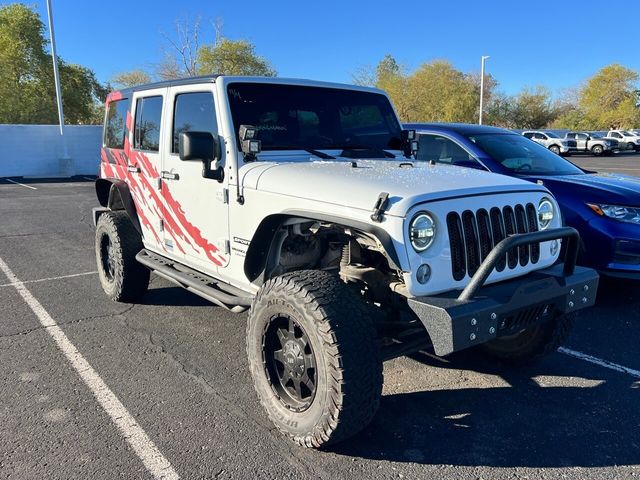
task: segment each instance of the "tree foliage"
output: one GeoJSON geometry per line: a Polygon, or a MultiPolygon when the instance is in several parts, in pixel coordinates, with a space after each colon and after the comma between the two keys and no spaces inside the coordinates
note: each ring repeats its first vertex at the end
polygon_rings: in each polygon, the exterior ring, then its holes
{"type": "MultiPolygon", "coordinates": [[[[40,124],[57,123],[57,107],[53,75],[52,60],[46,49],[48,43],[45,37],[45,27],[38,14],[32,9],[22,4],[16,3],[0,6],[0,87],[0,123],[36,123],[40,124]]],[[[96,102],[105,96],[105,88],[97,81],[93,72],[85,67],[68,63],[58,58],[65,120],[69,123],[92,123],[96,121],[96,102]]]]}
{"type": "Polygon", "coordinates": [[[199,48],[197,56],[198,74],[205,74],[241,75],[264,76],[272,77],[277,75],[276,71],[272,68],[268,61],[256,54],[254,45],[244,40],[236,40],[222,39],[214,45],[203,45],[199,48]]]}
{"type": "Polygon", "coordinates": [[[152,81],[151,75],[145,71],[139,69],[135,69],[127,72],[122,72],[113,76],[110,82],[114,87],[120,89],[148,83],[152,81]]]}

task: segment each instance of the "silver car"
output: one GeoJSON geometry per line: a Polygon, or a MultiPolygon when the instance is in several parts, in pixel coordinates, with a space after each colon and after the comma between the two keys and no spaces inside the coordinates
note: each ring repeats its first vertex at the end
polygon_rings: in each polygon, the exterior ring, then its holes
{"type": "Polygon", "coordinates": [[[524,131],[522,135],[544,146],[554,153],[560,155],[565,154],[569,154],[571,150],[577,147],[577,144],[575,140],[569,140],[560,138],[558,135],[552,132],[542,131],[524,131]]]}

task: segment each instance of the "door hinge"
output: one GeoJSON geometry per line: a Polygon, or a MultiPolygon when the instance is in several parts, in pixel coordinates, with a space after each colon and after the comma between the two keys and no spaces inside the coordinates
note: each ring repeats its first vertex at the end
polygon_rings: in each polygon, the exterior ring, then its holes
{"type": "Polygon", "coordinates": [[[224,204],[228,204],[229,202],[229,192],[227,188],[224,188],[216,192],[216,198],[224,204]]]}
{"type": "Polygon", "coordinates": [[[229,255],[230,253],[230,241],[226,239],[220,239],[217,243],[216,241],[216,246],[221,253],[222,251],[224,255],[229,255]]]}
{"type": "Polygon", "coordinates": [[[159,221],[159,229],[160,231],[164,231],[164,222],[161,218],[159,221]]]}

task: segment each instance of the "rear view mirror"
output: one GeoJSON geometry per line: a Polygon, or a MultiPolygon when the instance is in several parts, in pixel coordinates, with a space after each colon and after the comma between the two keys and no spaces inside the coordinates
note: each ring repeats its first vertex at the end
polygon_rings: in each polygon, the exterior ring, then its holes
{"type": "Polygon", "coordinates": [[[223,180],[223,169],[218,166],[218,143],[216,138],[209,132],[182,132],[179,136],[179,158],[183,161],[201,161],[203,165],[202,177],[206,178],[215,179],[219,181],[223,180]]]}

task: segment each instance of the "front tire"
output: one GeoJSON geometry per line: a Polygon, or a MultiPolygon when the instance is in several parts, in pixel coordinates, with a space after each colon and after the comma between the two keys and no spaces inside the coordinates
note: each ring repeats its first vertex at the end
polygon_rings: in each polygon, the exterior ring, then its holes
{"type": "Polygon", "coordinates": [[[560,154],[560,147],[556,145],[553,145],[549,147],[549,150],[555,154],[558,155],[560,154]]]}
{"type": "Polygon", "coordinates": [[[133,225],[125,212],[121,211],[112,211],[101,214],[97,222],[95,246],[98,271],[101,284],[107,296],[113,301],[124,302],[132,301],[140,297],[147,291],[151,272],[134,258],[143,248],[141,236],[133,225]]]}
{"type": "Polygon", "coordinates": [[[496,339],[481,346],[482,352],[489,356],[505,362],[518,364],[536,361],[556,351],[564,342],[568,336],[575,321],[575,314],[566,314],[541,324],[522,331],[516,334],[496,339]]]}
{"type": "Polygon", "coordinates": [[[318,448],[339,442],[355,434],[369,424],[378,409],[383,382],[382,363],[375,329],[366,314],[365,305],[361,297],[335,275],[322,271],[300,271],[283,275],[270,280],[261,288],[253,302],[249,315],[247,329],[247,354],[256,392],[269,418],[279,430],[301,446],[318,448]]]}
{"type": "Polygon", "coordinates": [[[602,146],[598,145],[594,145],[592,149],[591,152],[592,150],[593,155],[597,156],[601,156],[602,155],[604,150],[602,146]]]}

